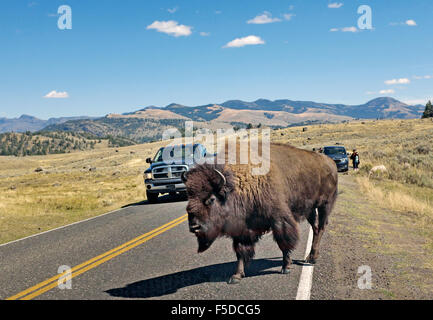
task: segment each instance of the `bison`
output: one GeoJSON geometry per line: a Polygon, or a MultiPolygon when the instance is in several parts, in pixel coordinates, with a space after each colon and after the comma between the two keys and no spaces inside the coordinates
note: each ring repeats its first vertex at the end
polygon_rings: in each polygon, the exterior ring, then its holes
{"type": "Polygon", "coordinates": [[[312,227],[314,236],[311,251],[305,262],[314,264],[319,254],[319,244],[332,209],[337,197],[338,172],[333,160],[324,155],[281,144],[270,144],[270,169],[267,175],[255,176],[251,173],[252,164],[206,164],[198,165],[183,176],[188,196],[187,212],[190,232],[197,236],[199,253],[207,250],[218,237],[224,236],[231,237],[233,241],[233,248],[237,257],[237,269],[227,283],[237,283],[245,276],[244,267],[255,255],[254,246],[265,233],[272,231],[273,237],[283,254],[282,273],[287,275],[291,261],[290,254],[295,247],[299,236],[299,222],[306,218],[312,227]]]}

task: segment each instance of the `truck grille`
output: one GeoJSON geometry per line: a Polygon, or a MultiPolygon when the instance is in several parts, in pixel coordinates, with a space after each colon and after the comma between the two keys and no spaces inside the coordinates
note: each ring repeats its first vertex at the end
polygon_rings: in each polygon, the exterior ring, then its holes
{"type": "Polygon", "coordinates": [[[166,166],[154,168],[152,171],[152,175],[154,180],[163,179],[176,179],[181,178],[181,176],[182,172],[187,171],[187,166],[181,165],[174,165],[170,166],[166,166]]]}

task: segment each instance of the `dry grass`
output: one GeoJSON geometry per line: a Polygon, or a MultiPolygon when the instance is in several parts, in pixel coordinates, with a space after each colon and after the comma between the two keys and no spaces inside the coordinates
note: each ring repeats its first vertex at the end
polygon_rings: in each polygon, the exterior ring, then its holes
{"type": "Polygon", "coordinates": [[[395,191],[382,188],[379,184],[365,177],[357,177],[356,180],[360,187],[360,191],[368,196],[372,200],[379,204],[396,212],[400,212],[406,215],[414,217],[418,220],[418,223],[426,228],[431,228],[431,224],[433,221],[433,208],[427,199],[427,201],[423,201],[412,196],[400,190],[395,191]]]}

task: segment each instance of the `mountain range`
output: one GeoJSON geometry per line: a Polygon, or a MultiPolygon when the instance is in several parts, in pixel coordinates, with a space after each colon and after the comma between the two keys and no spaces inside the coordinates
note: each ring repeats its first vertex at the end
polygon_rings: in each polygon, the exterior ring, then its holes
{"type": "Polygon", "coordinates": [[[273,101],[264,99],[248,102],[240,100],[232,100],[222,103],[191,107],[173,103],[165,107],[149,106],[133,112],[118,114],[111,114],[98,118],[83,117],[59,118],[52,118],[48,120],[41,120],[31,116],[25,115],[15,119],[0,118],[0,132],[47,131],[77,131],[86,132],[99,136],[123,136],[141,142],[152,140],[158,137],[162,131],[171,126],[182,127],[185,120],[194,120],[197,127],[220,128],[226,128],[236,126],[256,125],[260,124],[272,127],[285,127],[297,124],[336,122],[357,119],[405,119],[420,118],[425,107],[421,105],[411,106],[390,97],[381,97],[360,105],[352,105],[321,103],[310,101],[277,100],[273,101]]]}
{"type": "Polygon", "coordinates": [[[18,118],[14,118],[10,119],[6,118],[0,118],[0,133],[9,132],[23,132],[30,131],[32,132],[40,130],[47,126],[62,123],[68,121],[75,120],[90,119],[90,117],[85,116],[73,117],[69,117],[51,118],[47,120],[42,120],[30,115],[22,115],[18,118]]]}

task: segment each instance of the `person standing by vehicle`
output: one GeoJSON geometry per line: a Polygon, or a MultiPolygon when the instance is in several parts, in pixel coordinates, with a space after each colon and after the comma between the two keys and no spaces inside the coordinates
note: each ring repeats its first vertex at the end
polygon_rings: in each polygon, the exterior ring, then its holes
{"type": "Polygon", "coordinates": [[[351,159],[353,164],[353,168],[354,170],[358,170],[360,161],[359,156],[359,154],[356,149],[353,149],[353,152],[350,158],[351,159]]]}

